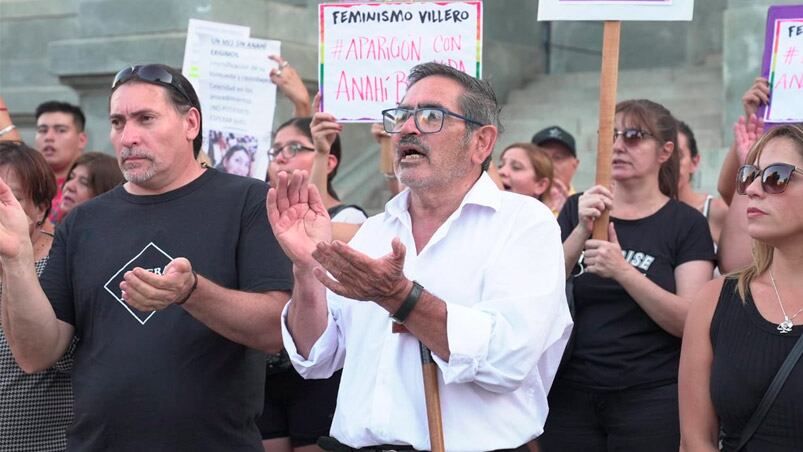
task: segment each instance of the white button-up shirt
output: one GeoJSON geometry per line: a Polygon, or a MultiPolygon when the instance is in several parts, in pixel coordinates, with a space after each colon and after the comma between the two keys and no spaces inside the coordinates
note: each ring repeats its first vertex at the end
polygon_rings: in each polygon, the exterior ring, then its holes
{"type": "MultiPolygon", "coordinates": [[[[532,198],[500,191],[484,172],[454,213],[441,225],[421,252],[417,254],[408,210],[410,191],[404,191],[387,203],[385,212],[366,220],[349,245],[376,259],[391,252],[391,239],[398,236],[407,249],[404,274],[447,303],[447,335],[450,352],[448,363],[433,355],[439,368],[439,382],[446,450],[455,451],[484,451],[518,447],[541,434],[548,410],[547,395],[569,336],[572,324],[565,297],[564,261],[559,228],[550,210],[532,198]]],[[[282,328],[284,343],[296,370],[306,378],[326,378],[340,368],[344,368],[331,433],[341,442],[354,448],[380,444],[408,444],[419,450],[430,450],[418,339],[408,333],[394,334],[388,312],[374,303],[350,300],[328,291],[328,325],[306,359],[299,355],[286,325],[287,307],[283,314],[282,328]]]]}

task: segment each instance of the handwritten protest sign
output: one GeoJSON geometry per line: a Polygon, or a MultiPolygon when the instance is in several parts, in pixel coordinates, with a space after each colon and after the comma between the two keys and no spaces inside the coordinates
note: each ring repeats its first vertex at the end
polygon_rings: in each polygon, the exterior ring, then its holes
{"type": "Polygon", "coordinates": [[[770,6],[768,13],[762,73],[769,81],[770,91],[770,104],[762,111],[765,123],[780,123],[799,122],[803,121],[803,5],[770,6]]]}
{"type": "Polygon", "coordinates": [[[199,96],[203,113],[203,147],[215,167],[229,173],[265,179],[268,163],[267,151],[271,144],[271,133],[276,101],[276,86],[270,81],[269,72],[277,64],[267,57],[272,54],[280,54],[280,41],[275,41],[249,38],[249,28],[194,20],[189,25],[182,73],[190,80],[199,96]]]}
{"type": "Polygon", "coordinates": [[[653,21],[687,21],[692,19],[694,0],[539,0],[538,21],[562,20],[589,21],[617,20],[622,21],[632,20],[653,21]]]}
{"type": "Polygon", "coordinates": [[[319,90],[323,94],[322,109],[332,114],[343,122],[373,122],[380,120],[380,112],[399,103],[405,94],[409,69],[420,63],[435,61],[447,64],[478,78],[481,76],[482,26],[482,1],[466,1],[462,2],[450,2],[321,4],[319,8],[320,21],[319,90]]]}

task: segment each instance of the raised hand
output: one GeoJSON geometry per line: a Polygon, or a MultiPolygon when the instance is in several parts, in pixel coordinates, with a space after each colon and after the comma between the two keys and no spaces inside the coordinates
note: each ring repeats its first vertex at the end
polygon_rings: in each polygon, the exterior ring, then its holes
{"type": "Polygon", "coordinates": [[[559,213],[565,203],[568,196],[568,187],[560,180],[554,177],[550,189],[548,201],[548,208],[559,213]]]}
{"type": "Polygon", "coordinates": [[[769,99],[770,91],[768,81],[765,77],[757,77],[753,84],[743,96],[742,98],[742,102],[746,117],[757,114],[758,109],[761,105],[765,105],[769,103],[769,99]]]}
{"type": "Polygon", "coordinates": [[[385,131],[383,124],[379,123],[373,123],[370,130],[373,137],[377,143],[382,143],[383,140],[391,138],[389,134],[385,131]]]}
{"type": "Polygon", "coordinates": [[[740,117],[733,127],[734,139],[736,146],[736,151],[740,165],[745,162],[747,155],[754,144],[763,133],[764,125],[763,120],[757,117],[754,113],[746,118],[740,117]]]}
{"type": "Polygon", "coordinates": [[[285,253],[293,262],[297,266],[307,269],[311,269],[319,265],[311,255],[318,243],[331,241],[331,222],[317,189],[308,180],[308,174],[304,171],[296,171],[290,176],[282,170],[277,176],[278,182],[275,187],[269,190],[266,203],[269,222],[278,241],[285,253]]]}
{"type": "Polygon", "coordinates": [[[0,141],[21,141],[21,138],[17,129],[13,125],[12,119],[9,114],[4,100],[2,96],[0,96],[0,130],[6,130],[0,137],[0,141]]]}
{"type": "Polygon", "coordinates": [[[120,284],[124,301],[139,310],[147,312],[161,310],[177,302],[185,302],[190,295],[196,283],[197,276],[193,274],[190,262],[185,258],[176,258],[165,267],[163,274],[156,274],[139,267],[125,273],[124,279],[120,284]]]}
{"type": "Polygon", "coordinates": [[[397,237],[391,242],[392,250],[389,254],[375,259],[353,249],[343,242],[337,241],[330,243],[320,242],[312,256],[336,279],[332,279],[320,268],[315,271],[315,275],[321,283],[334,292],[345,297],[356,300],[381,302],[397,298],[402,294],[409,292],[412,283],[405,277],[403,271],[406,249],[397,237]]]}
{"type": "Polygon", "coordinates": [[[312,140],[317,153],[329,154],[331,147],[338,135],[342,130],[342,125],[337,122],[333,114],[323,112],[314,113],[310,128],[311,128],[312,140]]]}
{"type": "Polygon", "coordinates": [[[310,101],[309,94],[301,78],[298,73],[288,62],[278,55],[270,55],[268,58],[276,62],[279,67],[271,69],[269,76],[271,80],[284,95],[294,104],[295,108],[294,116],[301,117],[310,116],[310,101]]]}
{"type": "Polygon", "coordinates": [[[23,256],[23,253],[29,253],[30,259],[34,258],[30,238],[30,220],[8,185],[0,178],[0,259],[14,259],[23,256]]]}

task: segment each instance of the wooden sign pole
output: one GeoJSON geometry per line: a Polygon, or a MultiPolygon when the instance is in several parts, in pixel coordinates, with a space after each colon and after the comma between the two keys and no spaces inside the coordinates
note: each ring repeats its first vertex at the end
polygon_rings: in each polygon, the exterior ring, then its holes
{"type": "MultiPolygon", "coordinates": [[[[604,28],[600,82],[599,117],[596,169],[596,183],[610,188],[615,108],[616,104],[621,21],[605,21],[604,28]]],[[[602,240],[607,240],[608,234],[609,212],[606,210],[601,217],[595,220],[592,238],[602,240]]]]}
{"type": "Polygon", "coordinates": [[[430,350],[422,343],[420,343],[421,360],[423,375],[428,425],[430,440],[430,450],[433,452],[445,452],[445,444],[439,393],[438,378],[438,368],[432,357],[430,350]]]}

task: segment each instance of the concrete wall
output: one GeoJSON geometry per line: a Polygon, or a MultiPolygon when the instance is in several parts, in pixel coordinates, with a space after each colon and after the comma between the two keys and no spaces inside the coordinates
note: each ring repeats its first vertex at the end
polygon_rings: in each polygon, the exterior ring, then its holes
{"type": "MultiPolygon", "coordinates": [[[[26,138],[32,137],[33,109],[43,100],[58,99],[79,103],[88,110],[91,148],[108,150],[105,137],[106,131],[106,100],[96,98],[105,96],[112,75],[123,66],[152,60],[180,67],[188,18],[196,18],[250,26],[254,37],[281,39],[283,52],[312,87],[317,83],[316,2],[305,0],[266,1],[262,0],[238,0],[236,9],[231,2],[219,0],[142,0],[135,2],[112,0],[0,0],[0,90],[26,138]]],[[[489,1],[486,7],[485,46],[485,72],[503,96],[512,87],[521,87],[525,78],[542,67],[535,42],[539,26],[532,23],[536,13],[535,4],[526,0],[509,0],[504,3],[489,1]]],[[[290,110],[288,105],[281,105],[276,118],[286,117],[290,110]]]]}
{"type": "MultiPolygon", "coordinates": [[[[235,3],[221,0],[141,0],[133,3],[120,0],[0,0],[0,89],[25,140],[33,140],[33,110],[44,100],[59,99],[81,104],[88,115],[89,149],[110,152],[107,121],[108,91],[112,75],[123,66],[144,62],[159,62],[180,66],[189,17],[250,26],[253,36],[282,40],[283,55],[297,68],[312,91],[318,82],[315,23],[317,0],[239,0],[235,3]]],[[[696,0],[694,21],[685,23],[628,22],[622,26],[621,69],[680,66],[692,69],[698,65],[722,59],[724,87],[723,137],[730,137],[730,126],[741,110],[740,97],[759,72],[767,5],[800,2],[795,0],[696,0]]],[[[484,77],[492,82],[503,103],[511,90],[521,87],[547,69],[543,40],[548,24],[536,22],[537,0],[485,0],[484,77]]],[[[343,137],[346,148],[337,186],[354,202],[363,202],[378,208],[385,195],[381,190],[382,182],[376,178],[376,151],[365,126],[348,126],[343,137]]],[[[602,32],[600,23],[574,22],[551,23],[552,42],[573,47],[599,50],[602,32]]],[[[599,69],[599,56],[552,47],[549,68],[556,73],[599,69]]],[[[290,104],[280,97],[276,115],[277,121],[290,116],[290,104]]]]}
{"type": "MultiPolygon", "coordinates": [[[[282,40],[282,54],[298,70],[311,91],[317,86],[317,0],[240,0],[236,2],[217,0],[140,0],[133,2],[118,0],[0,0],[0,90],[25,140],[32,142],[34,134],[34,109],[41,102],[54,98],[80,104],[87,114],[88,149],[112,152],[108,138],[108,103],[109,85],[114,74],[123,67],[144,62],[159,62],[179,67],[182,62],[187,22],[192,18],[249,26],[254,37],[282,40]]],[[[492,82],[501,100],[513,89],[521,87],[538,72],[545,71],[541,49],[537,44],[542,24],[535,23],[537,4],[532,0],[485,1],[484,77],[492,82]]],[[[346,128],[342,138],[346,146],[337,185],[355,202],[373,202],[369,198],[381,199],[384,195],[375,191],[383,185],[376,178],[376,156],[367,126],[354,125],[346,128]]],[[[275,117],[278,122],[291,116],[292,106],[280,96],[275,117]]]]}

